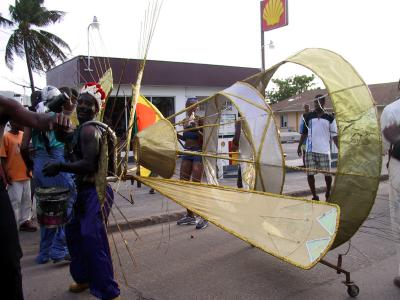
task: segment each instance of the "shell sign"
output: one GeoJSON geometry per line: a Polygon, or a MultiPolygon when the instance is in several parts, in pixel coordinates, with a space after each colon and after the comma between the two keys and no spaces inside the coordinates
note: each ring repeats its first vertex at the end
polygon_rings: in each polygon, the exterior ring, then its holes
{"type": "Polygon", "coordinates": [[[288,9],[287,0],[264,0],[263,2],[261,14],[262,14],[262,27],[263,31],[267,31],[271,30],[288,25],[288,9]]]}

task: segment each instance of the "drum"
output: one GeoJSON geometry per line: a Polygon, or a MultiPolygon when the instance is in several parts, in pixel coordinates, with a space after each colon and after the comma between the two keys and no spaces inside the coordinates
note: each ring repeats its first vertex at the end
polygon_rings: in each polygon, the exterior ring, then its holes
{"type": "Polygon", "coordinates": [[[62,187],[53,187],[49,188],[35,188],[35,195],[37,203],[37,217],[38,223],[47,227],[52,228],[57,227],[66,223],[68,219],[68,215],[67,211],[68,205],[68,201],[70,197],[70,192],[68,188],[62,187]]]}

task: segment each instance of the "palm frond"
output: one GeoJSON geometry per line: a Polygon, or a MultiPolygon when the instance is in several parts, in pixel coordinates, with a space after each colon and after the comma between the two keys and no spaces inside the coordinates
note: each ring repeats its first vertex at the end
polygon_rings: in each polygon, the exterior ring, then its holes
{"type": "Polygon", "coordinates": [[[1,13],[0,16],[0,26],[6,27],[10,27],[14,25],[14,22],[11,21],[1,16],[1,13]]]}
{"type": "Polygon", "coordinates": [[[71,50],[68,44],[63,40],[57,36],[49,32],[43,30],[39,30],[39,33],[42,35],[54,44],[58,46],[67,49],[70,53],[71,51],[71,50]]]}
{"type": "Polygon", "coordinates": [[[12,70],[13,69],[14,59],[14,55],[16,55],[19,57],[23,58],[24,54],[25,54],[24,50],[23,39],[21,35],[20,31],[16,30],[10,37],[8,41],[6,46],[5,57],[5,62],[8,68],[12,70]]]}
{"type": "Polygon", "coordinates": [[[67,57],[57,44],[53,41],[56,36],[47,32],[39,31],[30,30],[29,40],[27,40],[28,49],[29,53],[32,63],[32,69],[36,71],[41,72],[46,71],[51,68],[54,67],[57,61],[66,61],[67,57]]]}
{"type": "Polygon", "coordinates": [[[60,22],[65,15],[66,13],[62,11],[53,10],[49,11],[45,9],[43,9],[36,17],[34,22],[31,23],[36,26],[41,27],[56,23],[56,22],[60,22]]]}

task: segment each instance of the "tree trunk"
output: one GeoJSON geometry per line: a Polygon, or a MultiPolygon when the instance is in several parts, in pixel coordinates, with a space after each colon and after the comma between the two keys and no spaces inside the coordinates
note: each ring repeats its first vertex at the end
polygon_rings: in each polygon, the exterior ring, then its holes
{"type": "Polygon", "coordinates": [[[30,56],[29,56],[27,44],[25,40],[24,41],[24,48],[26,59],[26,60],[28,71],[30,81],[30,85],[32,93],[36,90],[35,89],[33,77],[31,65],[30,56]]]}

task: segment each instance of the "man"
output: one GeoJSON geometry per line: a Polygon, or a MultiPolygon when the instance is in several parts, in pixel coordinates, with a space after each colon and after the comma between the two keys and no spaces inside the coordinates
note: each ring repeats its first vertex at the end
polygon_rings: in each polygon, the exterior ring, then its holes
{"type": "MultiPolygon", "coordinates": [[[[63,187],[70,191],[70,196],[68,200],[68,217],[72,209],[72,205],[76,197],[75,188],[72,176],[68,173],[61,173],[54,177],[45,177],[42,171],[44,165],[49,161],[56,162],[64,162],[64,144],[57,140],[55,131],[42,131],[25,127],[21,150],[24,155],[24,159],[27,165],[33,173],[33,183],[36,188],[63,187]],[[28,155],[31,139],[32,141],[32,146],[34,150],[33,155],[28,155]]],[[[40,227],[40,237],[39,252],[36,261],[39,264],[44,264],[51,260],[55,263],[70,259],[66,241],[64,226],[52,226],[51,228],[41,224],[40,227]]],[[[31,109],[37,112],[45,112],[49,109],[48,114],[54,114],[54,111],[61,111],[61,104],[65,98],[71,98],[67,93],[63,94],[56,88],[52,86],[47,86],[41,90],[40,95],[31,101],[32,105],[31,109]],[[59,105],[55,105],[58,101],[59,105]]]]}
{"type": "MultiPolygon", "coordinates": [[[[388,170],[389,176],[389,203],[392,229],[393,233],[399,238],[400,226],[400,130],[399,126],[400,120],[400,98],[392,103],[386,106],[381,115],[381,126],[384,139],[383,138],[384,146],[384,153],[389,152],[388,170]]],[[[396,247],[399,266],[398,267],[398,275],[394,279],[394,284],[400,288],[400,245],[396,242],[396,247]]]]}
{"type": "MultiPolygon", "coordinates": [[[[90,288],[91,294],[100,299],[119,299],[120,290],[114,279],[112,261],[105,226],[113,201],[113,193],[110,186],[106,186],[104,206],[100,202],[100,195],[96,191],[95,179],[97,175],[101,152],[101,141],[104,123],[92,122],[100,110],[102,102],[106,97],[99,84],[89,83],[82,88],[77,101],[77,114],[79,125],[72,140],[74,161],[69,163],[51,163],[46,165],[43,170],[44,174],[51,177],[61,172],[67,172],[76,174],[77,199],[74,208],[74,214],[71,221],[66,227],[67,241],[71,257],[70,272],[75,282],[69,288],[70,292],[78,293],[90,288]]],[[[68,140],[71,142],[71,135],[68,140]]]]}
{"type": "MultiPolygon", "coordinates": [[[[307,139],[306,147],[305,160],[306,168],[326,171],[330,171],[331,164],[330,157],[330,142],[332,138],[337,147],[338,146],[337,137],[337,126],[334,117],[326,112],[324,108],[325,102],[325,97],[319,94],[315,98],[314,104],[315,106],[315,110],[305,116],[305,125],[302,130],[297,152],[300,157],[302,155],[302,151],[301,147],[305,139],[307,139]]],[[[316,171],[309,171],[307,174],[308,183],[313,196],[312,200],[319,200],[315,187],[315,177],[316,171]]],[[[325,173],[326,190],[325,197],[327,201],[330,196],[332,181],[331,175],[325,173]]]]}
{"type": "MultiPolygon", "coordinates": [[[[309,112],[310,110],[310,106],[307,104],[304,105],[304,109],[305,113],[302,116],[300,124],[300,133],[303,132],[303,129],[305,125],[305,118],[309,112]]],[[[303,167],[305,167],[305,160],[306,146],[307,138],[305,138],[302,145],[301,144],[302,151],[303,167]]]]}
{"type": "MultiPolygon", "coordinates": [[[[231,149],[232,152],[237,152],[239,151],[239,147],[241,131],[241,120],[238,120],[235,123],[235,131],[234,136],[232,140],[232,144],[231,149]]],[[[243,188],[243,182],[241,168],[240,163],[238,163],[237,180],[237,187],[239,188],[243,188]]],[[[238,113],[238,118],[240,119],[241,117],[240,113],[238,113]]]]}
{"type": "Polygon", "coordinates": [[[36,226],[31,221],[32,204],[31,199],[31,193],[30,180],[31,176],[25,164],[21,155],[21,145],[24,132],[20,130],[22,129],[15,121],[10,121],[11,130],[3,135],[3,142],[0,148],[0,154],[2,165],[4,169],[8,186],[7,188],[11,203],[13,207],[17,225],[21,231],[33,232],[37,230],[36,226]]]}
{"type": "MultiPolygon", "coordinates": [[[[0,182],[0,239],[2,243],[0,250],[0,283],[1,297],[5,299],[23,299],[22,283],[20,261],[22,254],[19,242],[16,221],[9,197],[5,188],[4,182],[0,182]]],[[[0,139],[3,139],[4,128],[7,122],[11,120],[17,121],[21,126],[27,126],[43,130],[47,130],[52,129],[57,126],[65,127],[69,126],[69,118],[63,113],[52,116],[34,113],[27,110],[19,103],[14,100],[0,96],[0,139]]],[[[73,109],[73,104],[69,102],[64,104],[64,109],[70,111],[73,109]]]]}

